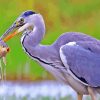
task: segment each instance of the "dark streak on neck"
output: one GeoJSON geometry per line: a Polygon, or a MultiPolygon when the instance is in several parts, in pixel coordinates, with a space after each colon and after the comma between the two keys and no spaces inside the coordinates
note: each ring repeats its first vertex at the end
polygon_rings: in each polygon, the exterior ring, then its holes
{"type": "Polygon", "coordinates": [[[22,44],[25,50],[25,52],[29,54],[29,56],[30,56],[35,59],[36,59],[41,62],[45,64],[53,66],[52,65],[54,64],[46,62],[37,57],[34,56],[29,52],[28,51],[24,44],[24,39],[25,41],[26,36],[28,36],[28,34],[26,34],[23,39],[22,42],[22,44]]]}

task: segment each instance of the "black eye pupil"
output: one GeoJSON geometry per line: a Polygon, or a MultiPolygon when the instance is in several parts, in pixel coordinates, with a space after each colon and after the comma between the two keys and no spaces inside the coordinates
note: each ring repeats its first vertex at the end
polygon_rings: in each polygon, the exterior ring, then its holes
{"type": "Polygon", "coordinates": [[[24,22],[24,19],[22,18],[19,20],[22,22],[24,22]]]}

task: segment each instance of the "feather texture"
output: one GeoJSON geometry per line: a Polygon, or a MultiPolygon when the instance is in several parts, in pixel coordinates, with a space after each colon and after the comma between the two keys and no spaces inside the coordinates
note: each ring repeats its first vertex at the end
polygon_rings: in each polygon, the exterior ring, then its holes
{"type": "Polygon", "coordinates": [[[73,73],[74,73],[76,77],[80,79],[80,81],[88,83],[88,85],[92,86],[93,87],[99,87],[100,85],[100,45],[98,43],[90,41],[85,42],[83,41],[79,41],[75,43],[77,44],[72,46],[68,45],[64,45],[61,49],[62,53],[64,54],[62,55],[61,56],[62,59],[64,56],[65,60],[66,61],[62,61],[66,67],[67,64],[69,66],[69,70],[73,73]],[[85,81],[82,80],[84,79],[85,81]]]}

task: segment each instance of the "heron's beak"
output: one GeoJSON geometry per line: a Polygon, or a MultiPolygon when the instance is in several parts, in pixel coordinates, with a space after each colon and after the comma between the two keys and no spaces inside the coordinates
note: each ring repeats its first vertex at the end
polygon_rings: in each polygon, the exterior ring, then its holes
{"type": "Polygon", "coordinates": [[[2,41],[3,40],[12,32],[17,29],[20,25],[21,24],[17,21],[13,23],[10,28],[8,28],[6,32],[1,36],[2,41]]]}
{"type": "Polygon", "coordinates": [[[19,22],[15,22],[5,33],[1,36],[1,39],[5,42],[6,42],[16,35],[24,30],[28,27],[29,27],[29,24],[28,23],[24,24],[25,23],[21,24],[19,22]],[[15,32],[12,31],[17,30],[15,32]],[[9,33],[14,32],[12,34],[9,33]]]}
{"type": "Polygon", "coordinates": [[[10,33],[11,32],[15,29],[15,26],[13,24],[1,37],[2,40],[7,37],[10,33]]]}

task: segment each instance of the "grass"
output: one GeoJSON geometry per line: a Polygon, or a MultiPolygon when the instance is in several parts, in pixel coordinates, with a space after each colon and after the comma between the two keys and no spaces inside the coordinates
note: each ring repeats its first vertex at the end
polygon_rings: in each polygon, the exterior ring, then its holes
{"type": "MultiPolygon", "coordinates": [[[[6,96],[5,99],[10,100],[72,100],[72,98],[73,97],[69,96],[62,98],[58,98],[58,99],[54,97],[42,97],[42,96],[35,98],[31,98],[24,96],[26,97],[19,97],[15,98],[17,97],[13,95],[14,96],[6,96]]],[[[2,97],[0,97],[0,100],[4,100],[4,98],[2,97]]]]}
{"type": "MultiPolygon", "coordinates": [[[[70,95],[65,97],[60,98],[62,97],[57,98],[59,97],[52,97],[48,96],[44,97],[45,96],[39,96],[35,98],[31,98],[27,96],[20,97],[16,97],[15,95],[11,96],[7,96],[6,95],[5,100],[7,99],[8,100],[75,100],[77,99],[72,99],[74,98],[70,95]]],[[[90,97],[87,97],[82,100],[91,100],[90,97]]],[[[0,97],[0,100],[4,100],[4,97],[0,97]]],[[[97,99],[100,100],[100,98],[97,99]]]]}

